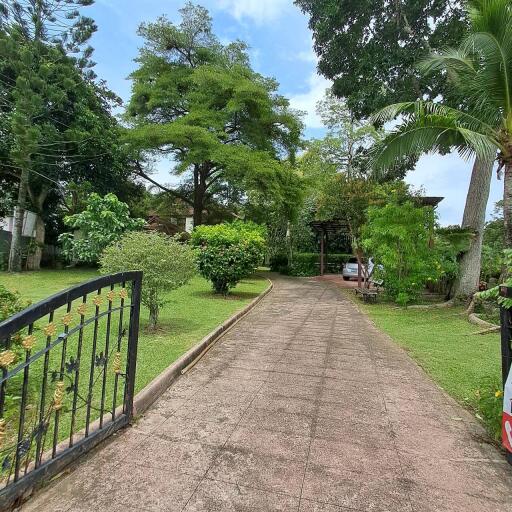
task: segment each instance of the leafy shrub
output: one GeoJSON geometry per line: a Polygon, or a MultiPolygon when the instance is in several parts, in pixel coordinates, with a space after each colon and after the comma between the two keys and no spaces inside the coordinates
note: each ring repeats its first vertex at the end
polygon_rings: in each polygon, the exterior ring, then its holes
{"type": "MultiPolygon", "coordinates": [[[[486,301],[493,301],[497,304],[507,309],[512,308],[512,299],[503,297],[500,296],[500,285],[493,287],[488,290],[475,294],[475,298],[486,301]]],[[[512,287],[512,249],[507,249],[503,251],[503,262],[505,269],[505,275],[509,277],[501,284],[504,286],[512,287]]]]}
{"type": "MultiPolygon", "coordinates": [[[[30,301],[23,300],[20,293],[17,291],[8,290],[5,286],[0,285],[0,323],[26,308],[31,304],[30,301]]],[[[17,334],[11,336],[11,345],[9,349],[15,352],[18,358],[24,351],[21,346],[21,335],[17,334]]]]}
{"type": "MultiPolygon", "coordinates": [[[[314,253],[295,253],[292,262],[284,272],[288,275],[299,277],[306,277],[320,275],[320,254],[314,253]]],[[[327,254],[326,261],[330,266],[332,264],[337,266],[339,272],[341,272],[342,266],[345,263],[353,256],[349,254],[334,254],[327,254]]]]}
{"type": "Polygon", "coordinates": [[[108,194],[103,197],[93,192],[88,196],[86,209],[80,213],[64,217],[64,223],[72,229],[79,231],[77,238],[73,233],[65,233],[59,236],[59,241],[62,245],[62,253],[68,260],[89,263],[96,263],[99,259],[103,250],[109,245],[120,238],[124,232],[141,229],[144,224],[144,220],[131,218],[128,205],[120,201],[115,194],[108,194]]]}
{"type": "Polygon", "coordinates": [[[111,273],[134,270],[143,270],[142,302],[149,310],[149,328],[154,329],[157,325],[160,308],[166,303],[164,293],[176,289],[188,282],[195,272],[195,252],[190,246],[182,244],[172,238],[160,233],[130,232],[123,235],[121,239],[107,247],[100,258],[101,273],[111,273]]]}
{"type": "Polygon", "coordinates": [[[280,272],[280,271],[288,266],[288,256],[285,254],[280,253],[282,254],[277,254],[271,257],[270,260],[269,264],[271,271],[276,272],[280,272]]]}
{"type": "Polygon", "coordinates": [[[265,229],[253,223],[235,222],[228,224],[220,224],[212,226],[199,226],[194,229],[191,240],[194,245],[199,248],[198,259],[198,268],[201,275],[211,282],[216,293],[221,293],[225,295],[243,278],[251,274],[263,260],[265,247],[265,229]]]}
{"type": "Polygon", "coordinates": [[[382,207],[369,207],[368,212],[368,222],[363,231],[363,247],[374,257],[376,265],[374,272],[377,279],[383,279],[386,294],[397,303],[404,306],[415,300],[427,282],[436,280],[442,275],[442,266],[439,260],[437,252],[433,249],[433,230],[435,222],[435,217],[432,208],[418,207],[411,202],[402,204],[390,203],[382,207]]]}

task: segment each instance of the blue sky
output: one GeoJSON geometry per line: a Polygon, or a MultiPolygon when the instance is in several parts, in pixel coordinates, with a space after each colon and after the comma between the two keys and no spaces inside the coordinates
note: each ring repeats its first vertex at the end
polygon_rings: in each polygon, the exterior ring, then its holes
{"type": "MultiPolygon", "coordinates": [[[[201,0],[200,4],[208,8],[213,18],[215,32],[221,40],[226,41],[238,38],[247,42],[251,47],[250,54],[253,67],[262,74],[275,77],[281,85],[281,93],[290,99],[293,107],[307,112],[305,119],[307,137],[320,137],[324,132],[320,120],[315,114],[315,106],[330,83],[316,73],[316,60],[312,47],[311,34],[307,26],[307,18],[293,4],[293,0],[201,0]]],[[[126,101],[130,96],[130,83],[127,77],[136,65],[133,60],[137,55],[141,42],[136,33],[138,25],[144,21],[151,21],[163,14],[173,21],[178,21],[178,10],[186,0],[98,0],[85,12],[96,20],[98,31],[91,42],[95,49],[96,73],[108,83],[109,87],[126,101]]],[[[440,220],[443,225],[460,223],[470,176],[471,162],[465,162],[455,155],[444,156],[428,155],[421,159],[415,171],[409,173],[406,180],[416,187],[423,187],[426,194],[446,197],[439,207],[440,220]]],[[[492,212],[494,204],[502,196],[502,183],[494,177],[488,211],[492,212]]],[[[158,180],[169,183],[173,181],[169,174],[170,163],[163,162],[159,165],[158,180]]]]}

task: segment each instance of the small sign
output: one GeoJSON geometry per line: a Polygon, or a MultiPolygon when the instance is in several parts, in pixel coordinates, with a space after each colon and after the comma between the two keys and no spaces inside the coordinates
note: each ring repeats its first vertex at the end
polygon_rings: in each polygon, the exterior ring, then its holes
{"type": "Polygon", "coordinates": [[[512,453],[512,368],[509,372],[508,377],[505,385],[504,392],[502,424],[502,439],[503,445],[508,452],[512,453]]]}

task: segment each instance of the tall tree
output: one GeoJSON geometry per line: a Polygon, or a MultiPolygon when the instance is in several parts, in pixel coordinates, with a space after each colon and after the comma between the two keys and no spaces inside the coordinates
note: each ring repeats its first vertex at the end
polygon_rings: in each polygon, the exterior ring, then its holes
{"type": "MultiPolygon", "coordinates": [[[[413,2],[402,0],[393,1],[355,2],[348,0],[333,2],[329,0],[296,0],[296,4],[310,16],[310,26],[314,35],[316,51],[319,57],[319,69],[327,77],[334,80],[334,93],[347,99],[347,104],[357,116],[367,116],[373,112],[395,102],[425,99],[433,100],[441,96],[448,102],[457,105],[468,100],[458,97],[453,89],[447,86],[447,76],[442,73],[423,74],[416,66],[417,61],[431,53],[458,43],[465,33],[469,24],[465,3],[459,0],[420,0],[413,2]]],[[[461,257],[459,278],[453,290],[460,295],[469,295],[476,289],[480,271],[481,249],[486,207],[489,195],[493,163],[477,158],[473,168],[461,227],[472,230],[475,234],[468,251],[461,257]]]]}
{"type": "Polygon", "coordinates": [[[81,16],[78,7],[92,5],[93,0],[15,0],[2,2],[0,12],[1,19],[0,24],[2,39],[0,49],[3,60],[12,63],[13,75],[10,96],[11,101],[10,130],[12,134],[12,145],[10,149],[10,157],[15,168],[19,170],[19,183],[15,213],[15,219],[9,259],[9,271],[21,271],[21,239],[30,175],[34,165],[34,156],[42,150],[41,139],[44,129],[38,122],[39,116],[50,105],[59,103],[61,99],[60,89],[46,80],[53,65],[57,64],[68,54],[82,52],[74,61],[91,78],[93,74],[87,70],[92,64],[90,60],[92,49],[84,46],[96,28],[91,19],[81,16]]]}
{"type": "Polygon", "coordinates": [[[393,119],[399,115],[403,116],[404,122],[392,133],[379,157],[379,161],[384,164],[392,162],[397,156],[407,153],[417,155],[427,151],[443,150],[448,145],[457,148],[463,156],[477,155],[477,162],[490,162],[497,160],[499,171],[504,173],[504,199],[505,247],[512,247],[512,41],[512,5],[509,0],[474,0],[470,4],[471,31],[458,48],[433,56],[423,64],[427,71],[444,70],[451,80],[451,86],[459,97],[467,98],[467,109],[456,109],[442,104],[420,101],[392,105],[382,110],[378,116],[381,121],[393,119]]]}
{"type": "Polygon", "coordinates": [[[246,192],[257,190],[280,194],[285,191],[280,186],[279,174],[283,171],[280,159],[293,159],[300,142],[302,125],[296,113],[290,109],[288,101],[277,93],[278,83],[255,73],[250,67],[245,44],[239,41],[225,45],[221,44],[212,32],[212,21],[206,9],[189,3],[180,11],[183,20],[177,26],[162,16],[156,22],[140,25],[139,34],[146,40],[137,60],[139,67],[132,75],[133,90],[126,117],[134,124],[126,139],[135,149],[169,156],[175,164],[174,174],[188,176],[191,182],[195,226],[202,223],[205,205],[219,183],[229,183],[246,192]]]}
{"type": "Polygon", "coordinates": [[[376,128],[370,120],[364,119],[357,119],[347,106],[346,101],[335,96],[330,88],[328,89],[323,99],[318,102],[317,111],[327,129],[327,135],[322,139],[312,141],[308,147],[308,156],[305,160],[317,160],[317,164],[322,162],[324,169],[330,166],[337,172],[345,173],[348,179],[359,177],[364,178],[376,178],[380,181],[387,181],[403,178],[410,167],[414,165],[415,159],[405,158],[392,168],[386,170],[386,172],[377,174],[372,172],[371,163],[371,151],[374,146],[382,141],[385,136],[385,131],[381,128],[376,128]]]}
{"type": "Polygon", "coordinates": [[[417,71],[415,64],[419,58],[426,57],[429,53],[459,43],[467,26],[467,18],[463,0],[380,0],[355,2],[351,0],[295,0],[296,4],[309,16],[309,26],[313,33],[315,50],[319,58],[319,71],[334,82],[334,94],[347,100],[347,105],[358,118],[367,117],[377,110],[397,101],[416,100],[426,95],[431,99],[447,94],[446,81],[442,74],[426,77],[417,71]]]}

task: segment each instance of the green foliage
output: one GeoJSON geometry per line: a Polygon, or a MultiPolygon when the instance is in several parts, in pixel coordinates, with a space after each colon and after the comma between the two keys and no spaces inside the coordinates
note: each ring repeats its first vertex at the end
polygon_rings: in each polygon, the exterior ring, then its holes
{"type": "MultiPolygon", "coordinates": [[[[378,129],[367,119],[357,120],[347,106],[346,101],[336,98],[331,90],[327,90],[325,96],[317,105],[317,111],[327,129],[327,136],[320,140],[315,140],[310,143],[308,150],[312,155],[307,160],[312,160],[313,168],[320,167],[324,175],[329,176],[333,171],[338,173],[342,172],[346,174],[348,178],[363,178],[374,174],[371,165],[371,148],[385,137],[384,129],[378,129]]],[[[379,181],[391,181],[403,178],[409,169],[414,168],[415,160],[406,157],[384,173],[378,174],[379,181]]]]}
{"type": "Polygon", "coordinates": [[[120,239],[107,247],[101,256],[100,263],[102,273],[111,273],[134,270],[143,270],[142,302],[150,311],[150,329],[154,329],[157,325],[159,312],[166,302],[165,294],[186,284],[193,276],[195,272],[195,254],[191,247],[163,234],[155,232],[146,233],[142,232],[130,232],[124,234],[120,239]]]}
{"type": "Polygon", "coordinates": [[[182,22],[176,25],[163,16],[154,22],[141,25],[139,32],[146,42],[138,58],[139,67],[132,75],[133,91],[126,116],[133,126],[126,138],[133,148],[143,153],[157,152],[161,149],[172,155],[177,163],[174,173],[193,177],[188,184],[191,189],[196,225],[202,221],[201,215],[206,202],[218,193],[224,184],[247,192],[265,193],[274,202],[286,201],[286,197],[294,191],[280,175],[290,173],[279,161],[287,158],[292,161],[299,146],[302,124],[297,114],[290,108],[288,100],[278,94],[277,81],[262,76],[251,69],[245,43],[239,42],[223,45],[212,32],[212,21],[206,9],[188,3],[180,11],[182,22]]]}
{"type": "MultiPolygon", "coordinates": [[[[287,267],[281,269],[282,272],[292,276],[303,277],[316,276],[320,274],[320,254],[316,253],[294,253],[292,261],[287,267]]],[[[330,264],[336,265],[341,272],[342,265],[348,261],[354,255],[348,254],[336,254],[328,254],[326,261],[330,264]]]]}
{"type": "Polygon", "coordinates": [[[238,221],[230,224],[222,224],[211,226],[197,226],[192,233],[192,244],[199,248],[198,259],[198,267],[200,274],[211,282],[216,293],[226,294],[243,278],[248,276],[254,271],[256,266],[262,262],[264,254],[266,233],[264,228],[253,223],[246,223],[238,221]]]}
{"type": "Polygon", "coordinates": [[[499,278],[502,272],[503,268],[504,233],[504,225],[502,203],[501,201],[496,204],[492,220],[488,221],[485,226],[484,232],[482,252],[482,279],[487,282],[492,278],[499,278]]]}
{"type": "MultiPolygon", "coordinates": [[[[31,302],[23,299],[20,293],[16,290],[11,290],[0,284],[0,323],[26,308],[31,304],[31,302]]],[[[21,345],[22,338],[20,334],[16,333],[10,337],[11,346],[8,348],[16,353],[18,360],[24,352],[24,350],[21,345]]]]}
{"type": "Polygon", "coordinates": [[[21,311],[30,305],[30,302],[22,299],[21,295],[18,291],[14,290],[14,291],[8,289],[4,286],[0,284],[0,322],[2,322],[10,317],[15,314],[21,311]]]}
{"type": "Polygon", "coordinates": [[[411,202],[407,202],[403,204],[390,203],[382,207],[369,207],[368,212],[368,222],[363,231],[363,246],[375,259],[375,276],[384,280],[384,285],[387,295],[397,303],[404,306],[415,300],[428,281],[437,279],[440,275],[442,269],[435,252],[431,248],[435,215],[431,208],[418,207],[411,202]]]}
{"type": "MultiPolygon", "coordinates": [[[[96,28],[92,20],[73,7],[91,5],[93,0],[75,0],[42,1],[20,0],[1,12],[2,29],[0,36],[0,94],[3,99],[0,126],[2,137],[0,145],[1,170],[16,181],[16,203],[37,213],[45,228],[38,230],[39,243],[45,243],[45,233],[51,244],[55,242],[61,223],[62,210],[69,214],[73,208],[68,196],[73,183],[79,185],[87,181],[93,184],[92,191],[100,193],[115,192],[123,199],[138,193],[139,188],[129,180],[128,156],[119,140],[119,125],[111,110],[120,105],[120,99],[100,81],[94,81],[91,58],[92,50],[86,43],[96,28]]],[[[16,236],[11,251],[19,259],[21,252],[16,236]]],[[[39,263],[31,258],[30,263],[37,268],[39,263]]],[[[13,261],[10,265],[19,266],[19,261],[13,261]]]]}
{"type": "MultiPolygon", "coordinates": [[[[508,309],[512,308],[512,298],[505,298],[500,296],[500,286],[498,285],[487,290],[476,294],[476,298],[486,301],[493,301],[503,307],[508,309]]],[[[502,260],[505,270],[505,274],[507,277],[502,284],[504,286],[512,287],[512,249],[505,249],[502,254],[502,260]]]]}
{"type": "Polygon", "coordinates": [[[470,230],[464,229],[458,226],[450,226],[443,228],[436,228],[435,232],[433,249],[437,257],[440,284],[444,284],[444,292],[448,291],[459,274],[459,259],[462,253],[466,252],[469,248],[472,238],[476,235],[470,230]]]}
{"type": "Polygon", "coordinates": [[[288,255],[285,253],[277,253],[272,256],[269,261],[269,266],[271,271],[275,272],[279,272],[286,271],[288,264],[288,255]]]}
{"type": "Polygon", "coordinates": [[[502,385],[499,379],[488,379],[483,381],[479,389],[475,391],[476,399],[476,408],[479,416],[485,423],[491,436],[496,441],[500,441],[502,433],[503,394],[502,389],[502,385]]]}
{"type": "Polygon", "coordinates": [[[309,16],[309,26],[313,33],[314,47],[319,59],[319,70],[327,78],[334,81],[334,93],[339,97],[347,98],[348,107],[359,118],[364,118],[376,110],[392,102],[418,99],[424,92],[431,100],[440,95],[446,98],[445,76],[439,74],[429,77],[422,76],[414,67],[418,59],[437,49],[443,49],[459,41],[465,30],[467,16],[462,3],[449,0],[420,0],[401,2],[337,0],[295,0],[296,4],[309,16]]]}
{"type": "Polygon", "coordinates": [[[79,232],[76,238],[73,232],[64,233],[59,237],[62,247],[64,256],[71,261],[77,261],[89,263],[97,263],[104,249],[113,242],[117,241],[126,231],[141,229],[144,224],[144,220],[131,218],[128,205],[122,202],[113,194],[108,194],[103,197],[93,192],[88,198],[86,208],[83,212],[65,217],[64,221],[67,226],[79,232]]]}
{"type": "Polygon", "coordinates": [[[444,73],[449,80],[449,88],[456,97],[464,99],[459,108],[454,108],[448,101],[444,104],[432,101],[404,102],[386,107],[375,116],[375,122],[383,123],[399,117],[403,122],[389,135],[376,159],[377,164],[385,167],[394,163],[405,155],[417,156],[430,151],[444,152],[454,148],[465,158],[475,156],[485,163],[497,161],[499,168],[506,168],[504,175],[504,205],[507,246],[512,244],[512,172],[512,106],[510,86],[512,79],[512,31],[508,29],[512,24],[512,8],[509,0],[474,1],[467,3],[467,11],[471,24],[471,30],[456,49],[448,49],[439,54],[434,54],[420,65],[424,73],[444,73]]]}

